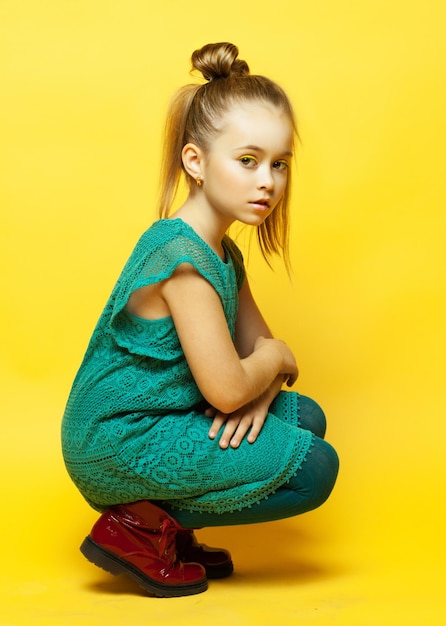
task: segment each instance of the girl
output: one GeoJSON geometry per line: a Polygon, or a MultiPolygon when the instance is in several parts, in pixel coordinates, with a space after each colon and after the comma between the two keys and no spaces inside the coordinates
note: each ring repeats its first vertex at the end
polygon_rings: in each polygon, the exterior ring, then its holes
{"type": "Polygon", "coordinates": [[[234,570],[229,552],[198,544],[192,528],[264,522],[301,514],[322,504],[332,491],[339,465],[335,450],[323,440],[326,417],[315,402],[294,392],[281,391],[282,385],[293,386],[299,373],[290,347],[272,335],[251,294],[240,251],[226,233],[235,221],[256,227],[263,256],[281,252],[287,262],[287,224],[290,169],[296,127],[290,102],[280,86],[262,76],[252,75],[232,43],[209,44],[192,54],[192,64],[208,82],[183,87],[172,100],[167,122],[160,218],[143,234],[128,261],[97,324],[71,392],[62,424],[63,453],[69,474],[87,501],[102,514],[80,549],[88,559],[113,574],[126,573],[152,595],[168,597],[198,593],[207,589],[207,579],[227,576],[234,570]],[[169,213],[181,175],[185,176],[190,189],[186,201],[172,217],[169,213]]]}

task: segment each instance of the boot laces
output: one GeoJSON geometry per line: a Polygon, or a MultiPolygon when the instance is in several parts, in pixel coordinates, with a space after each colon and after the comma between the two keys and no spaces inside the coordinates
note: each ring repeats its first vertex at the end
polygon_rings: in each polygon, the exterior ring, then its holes
{"type": "Polygon", "coordinates": [[[165,519],[160,527],[161,535],[159,539],[159,552],[160,556],[171,556],[174,561],[176,554],[176,537],[177,529],[172,523],[170,519],[165,519]]]}

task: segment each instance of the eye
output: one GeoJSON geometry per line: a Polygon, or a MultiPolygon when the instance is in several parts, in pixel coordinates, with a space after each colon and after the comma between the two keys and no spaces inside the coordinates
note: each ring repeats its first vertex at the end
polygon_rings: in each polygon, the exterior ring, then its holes
{"type": "Polygon", "coordinates": [[[257,159],[253,156],[249,155],[245,155],[241,157],[240,156],[239,161],[246,167],[251,168],[256,166],[257,164],[257,159]]]}
{"type": "Polygon", "coordinates": [[[289,164],[287,161],[283,160],[278,160],[273,163],[273,168],[279,171],[285,171],[289,168],[289,164]]]}

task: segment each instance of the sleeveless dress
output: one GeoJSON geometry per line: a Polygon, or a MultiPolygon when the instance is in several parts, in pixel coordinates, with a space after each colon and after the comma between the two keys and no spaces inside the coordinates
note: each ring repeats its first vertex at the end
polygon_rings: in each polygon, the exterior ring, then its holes
{"type": "Polygon", "coordinates": [[[218,513],[230,512],[252,506],[273,493],[299,470],[312,446],[312,433],[299,428],[299,394],[281,391],[272,405],[260,435],[253,445],[244,438],[239,448],[220,449],[217,441],[208,437],[211,420],[204,415],[206,404],[191,374],[171,318],[148,320],[131,315],[125,308],[132,291],[168,279],[180,264],[189,263],[212,285],[220,297],[230,332],[233,338],[238,304],[238,292],[244,280],[243,260],[240,251],[227,236],[223,242],[226,258],[224,262],[182,219],[161,219],[153,224],[141,237],[123,270],[98,322],[72,387],[62,422],[62,450],[69,475],[90,505],[100,511],[113,504],[126,503],[143,499],[168,501],[173,507],[198,512],[218,513]]]}

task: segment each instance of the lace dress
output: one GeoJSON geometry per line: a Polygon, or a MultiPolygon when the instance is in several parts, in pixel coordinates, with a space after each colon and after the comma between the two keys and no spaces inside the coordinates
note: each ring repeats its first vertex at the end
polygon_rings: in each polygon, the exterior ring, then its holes
{"type": "Polygon", "coordinates": [[[171,318],[148,320],[133,316],[124,308],[133,290],[167,279],[181,263],[190,263],[209,281],[220,297],[230,332],[234,336],[239,290],[244,278],[243,262],[239,250],[228,237],[223,242],[227,262],[222,261],[191,227],[179,219],[163,219],[154,223],[140,238],[123,271],[97,324],[70,393],[62,423],[62,448],[67,470],[85,499],[99,512],[110,505],[144,499],[169,501],[173,507],[199,512],[229,512],[251,506],[274,492],[298,471],[312,445],[312,433],[299,428],[299,394],[292,392],[281,392],[274,402],[257,441],[251,445],[244,439],[239,448],[222,450],[217,441],[208,438],[210,419],[204,415],[205,402],[191,374],[171,318]]]}

